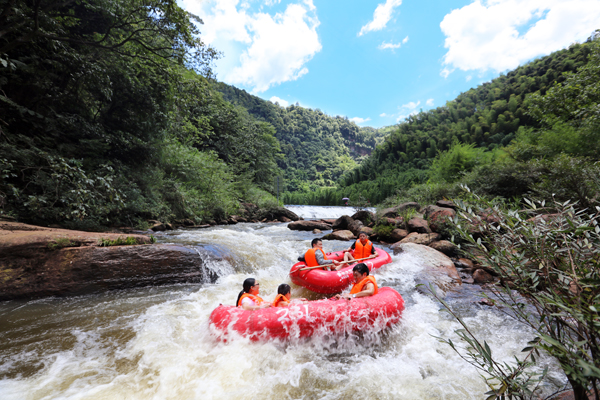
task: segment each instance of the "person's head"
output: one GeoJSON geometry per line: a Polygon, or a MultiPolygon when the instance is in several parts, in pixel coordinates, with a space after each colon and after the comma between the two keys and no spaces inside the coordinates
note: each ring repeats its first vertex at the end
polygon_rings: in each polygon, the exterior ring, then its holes
{"type": "Polygon", "coordinates": [[[311,243],[312,248],[318,247],[322,247],[322,240],[318,238],[316,238],[312,240],[311,243]]]}
{"type": "Polygon", "coordinates": [[[363,244],[367,242],[368,238],[368,237],[367,233],[363,232],[360,232],[359,237],[359,239],[363,244]]]}
{"type": "Polygon", "coordinates": [[[355,280],[356,283],[360,282],[364,278],[369,275],[369,270],[367,265],[363,263],[359,263],[353,267],[353,276],[355,280]]]}
{"type": "Polygon", "coordinates": [[[289,299],[291,296],[291,289],[290,285],[286,284],[280,284],[278,288],[278,294],[280,294],[284,296],[289,299]]]}
{"type": "Polygon", "coordinates": [[[241,297],[244,293],[254,294],[255,295],[259,293],[259,286],[260,284],[253,278],[248,278],[244,280],[243,285],[243,290],[239,293],[238,298],[236,302],[236,306],[238,304],[241,297]]]}

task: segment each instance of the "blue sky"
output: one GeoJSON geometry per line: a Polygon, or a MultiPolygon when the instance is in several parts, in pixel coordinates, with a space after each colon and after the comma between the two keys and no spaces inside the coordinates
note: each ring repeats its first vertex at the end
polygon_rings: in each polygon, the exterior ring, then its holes
{"type": "Polygon", "coordinates": [[[443,0],[418,1],[414,0],[345,1],[328,0],[179,0],[182,7],[203,18],[202,39],[224,54],[215,64],[216,78],[283,106],[296,103],[308,108],[319,109],[328,114],[346,116],[361,126],[381,127],[398,123],[412,113],[441,106],[461,93],[535,58],[585,40],[596,29],[600,28],[600,0],[489,0],[485,1],[443,0]]]}

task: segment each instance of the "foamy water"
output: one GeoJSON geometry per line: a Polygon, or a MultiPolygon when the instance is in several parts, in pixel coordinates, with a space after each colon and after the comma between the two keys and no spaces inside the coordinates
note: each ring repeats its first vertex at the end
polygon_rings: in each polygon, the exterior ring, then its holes
{"type": "MultiPolygon", "coordinates": [[[[298,255],[304,252],[314,236],[310,233],[291,231],[283,224],[241,224],[202,230],[181,230],[159,237],[160,242],[213,246],[228,256],[207,265],[221,277],[214,283],[138,289],[64,299],[48,299],[25,302],[5,302],[0,304],[0,399],[356,399],[481,399],[488,389],[476,370],[435,337],[458,339],[454,331],[461,326],[432,298],[415,290],[415,278],[424,267],[403,255],[393,257],[393,262],[375,272],[380,286],[392,286],[404,296],[406,307],[401,322],[380,334],[325,336],[302,341],[252,343],[243,337],[224,343],[216,341],[208,332],[208,319],[212,310],[220,304],[233,304],[245,278],[254,276],[261,284],[261,297],[272,300],[280,283],[290,283],[288,272],[298,255]]],[[[471,297],[458,294],[448,299],[480,337],[488,342],[497,358],[509,361],[524,348],[531,335],[495,309],[476,305],[471,297]]],[[[319,298],[316,294],[292,285],[294,297],[319,298]]],[[[346,249],[348,242],[324,242],[326,251],[346,249]]],[[[561,374],[553,371],[556,383],[565,382],[561,374]]]]}
{"type": "MultiPolygon", "coordinates": [[[[338,218],[344,215],[352,216],[359,210],[349,206],[320,206],[298,205],[286,205],[286,208],[292,211],[301,217],[307,219],[332,218],[338,218]]],[[[373,212],[377,211],[373,206],[365,209],[373,212]]]]}

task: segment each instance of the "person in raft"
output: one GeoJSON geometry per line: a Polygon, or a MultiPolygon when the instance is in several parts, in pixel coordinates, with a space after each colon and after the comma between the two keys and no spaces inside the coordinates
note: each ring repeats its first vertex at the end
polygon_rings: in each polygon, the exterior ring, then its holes
{"type": "Polygon", "coordinates": [[[260,287],[258,282],[253,278],[247,278],[243,283],[243,290],[239,293],[237,301],[235,306],[241,307],[245,310],[255,310],[264,308],[271,307],[271,303],[264,302],[262,298],[258,296],[260,287]]]}
{"type": "Polygon", "coordinates": [[[343,298],[349,300],[353,298],[373,296],[378,293],[378,287],[375,278],[371,275],[369,275],[369,270],[367,265],[363,263],[359,263],[353,267],[353,276],[356,282],[349,293],[335,295],[332,299],[338,300],[343,298]]]}
{"type": "MultiPolygon", "coordinates": [[[[286,284],[280,284],[278,288],[278,293],[273,303],[273,307],[287,307],[291,302],[291,289],[290,285],[286,284]]],[[[304,298],[298,299],[303,302],[308,301],[304,298]]]]}
{"type": "MultiPolygon", "coordinates": [[[[358,260],[368,258],[375,258],[377,254],[376,250],[372,243],[368,238],[368,235],[364,232],[360,232],[358,240],[348,249],[344,250],[344,262],[358,260]]],[[[340,269],[341,265],[336,267],[336,269],[340,269]]]]}
{"type": "Polygon", "coordinates": [[[314,267],[322,265],[324,270],[330,270],[332,269],[331,265],[333,264],[337,270],[340,266],[340,262],[333,260],[328,260],[322,248],[323,247],[321,239],[316,238],[311,241],[312,248],[307,251],[304,255],[299,257],[298,260],[306,263],[308,267],[314,267]]]}

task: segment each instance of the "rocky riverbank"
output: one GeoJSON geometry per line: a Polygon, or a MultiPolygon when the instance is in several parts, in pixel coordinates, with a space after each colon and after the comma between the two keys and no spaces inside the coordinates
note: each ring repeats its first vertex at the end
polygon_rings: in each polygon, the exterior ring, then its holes
{"type": "Polygon", "coordinates": [[[41,227],[7,221],[0,221],[0,300],[25,299],[48,296],[59,296],[95,293],[109,290],[154,285],[190,282],[201,282],[210,279],[203,267],[203,260],[197,251],[182,246],[155,244],[151,236],[135,234],[97,233],[41,227]]]}
{"type": "MultiPolygon", "coordinates": [[[[479,264],[478,260],[472,260],[462,257],[458,247],[449,240],[452,235],[452,226],[450,222],[456,215],[456,207],[451,201],[441,200],[434,204],[423,207],[415,202],[404,203],[380,211],[376,214],[362,209],[351,216],[345,215],[335,220],[327,219],[290,222],[287,228],[295,230],[313,231],[317,236],[328,230],[333,231],[322,236],[322,240],[341,240],[348,241],[356,239],[361,232],[367,233],[372,241],[378,241],[390,245],[396,255],[404,251],[419,252],[419,257],[428,261],[434,276],[446,276],[449,280],[442,279],[437,286],[446,290],[449,285],[465,283],[470,284],[483,284],[496,282],[495,272],[479,264]]],[[[493,214],[485,217],[493,219],[493,214]]]]}

